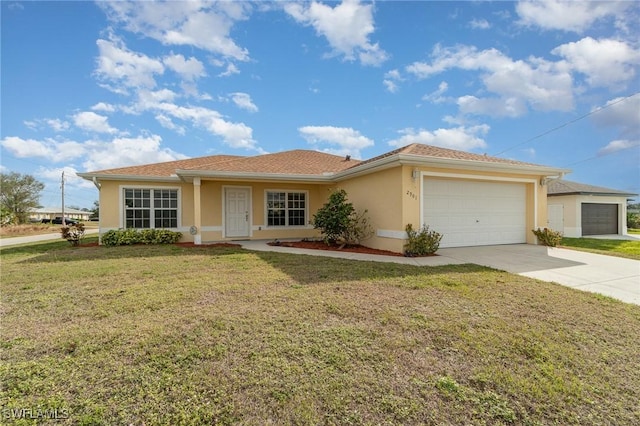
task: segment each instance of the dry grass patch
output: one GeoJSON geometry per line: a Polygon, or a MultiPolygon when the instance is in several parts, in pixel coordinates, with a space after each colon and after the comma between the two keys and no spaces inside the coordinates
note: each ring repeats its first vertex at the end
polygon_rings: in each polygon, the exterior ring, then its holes
{"type": "Polygon", "coordinates": [[[215,247],[189,248],[174,246],[69,248],[66,242],[2,250],[2,327],[0,376],[2,408],[65,409],[70,417],[58,424],[489,424],[637,424],[640,419],[640,373],[636,365],[639,358],[640,308],[604,297],[472,265],[427,268],[273,253],[255,253],[236,248],[215,247]]]}

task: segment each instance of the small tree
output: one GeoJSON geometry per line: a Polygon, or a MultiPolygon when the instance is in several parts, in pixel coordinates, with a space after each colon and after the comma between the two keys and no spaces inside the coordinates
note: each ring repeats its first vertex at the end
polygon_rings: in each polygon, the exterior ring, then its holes
{"type": "Polygon", "coordinates": [[[356,245],[373,234],[373,229],[367,216],[367,210],[358,212],[349,201],[347,203],[347,194],[345,190],[341,189],[332,192],[327,203],[314,215],[314,227],[321,230],[326,244],[356,245]]]}
{"type": "Polygon", "coordinates": [[[36,180],[33,176],[14,172],[9,173],[0,173],[0,205],[4,216],[6,211],[14,215],[19,224],[27,222],[29,210],[38,207],[40,193],[44,188],[44,184],[36,180]]]}
{"type": "Polygon", "coordinates": [[[314,228],[319,229],[324,237],[324,241],[328,244],[335,244],[344,233],[349,225],[351,215],[356,211],[351,202],[347,202],[347,194],[345,190],[341,189],[332,192],[329,197],[329,201],[323,205],[314,216],[313,222],[314,228]]]}

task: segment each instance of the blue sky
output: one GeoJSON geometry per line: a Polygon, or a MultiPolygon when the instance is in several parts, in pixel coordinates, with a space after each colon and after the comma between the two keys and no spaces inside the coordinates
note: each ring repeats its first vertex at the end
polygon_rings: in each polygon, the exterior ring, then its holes
{"type": "Polygon", "coordinates": [[[413,142],[423,143],[574,170],[566,179],[640,193],[640,2],[425,2],[379,1],[374,3],[353,1],[335,2],[29,2],[1,2],[1,126],[0,141],[2,172],[31,173],[46,185],[40,204],[60,205],[60,175],[66,173],[66,204],[90,208],[99,195],[93,185],[74,176],[79,172],[216,154],[253,155],[292,149],[314,149],[366,159],[413,142]]]}

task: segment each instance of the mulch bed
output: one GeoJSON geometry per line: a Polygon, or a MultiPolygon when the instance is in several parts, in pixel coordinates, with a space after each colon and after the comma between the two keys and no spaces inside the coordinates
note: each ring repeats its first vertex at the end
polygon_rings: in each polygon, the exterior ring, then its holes
{"type": "Polygon", "coordinates": [[[267,245],[276,246],[291,247],[295,248],[308,249],[333,251],[358,253],[379,255],[403,257],[404,255],[399,253],[383,250],[374,249],[358,245],[341,247],[334,245],[328,245],[321,241],[288,241],[284,242],[271,242],[267,245]]]}
{"type": "Polygon", "coordinates": [[[200,248],[223,247],[228,247],[226,248],[237,247],[235,248],[241,247],[241,245],[232,243],[215,243],[207,244],[205,243],[198,245],[192,242],[184,242],[174,244],[180,247],[195,248],[200,248]]]}

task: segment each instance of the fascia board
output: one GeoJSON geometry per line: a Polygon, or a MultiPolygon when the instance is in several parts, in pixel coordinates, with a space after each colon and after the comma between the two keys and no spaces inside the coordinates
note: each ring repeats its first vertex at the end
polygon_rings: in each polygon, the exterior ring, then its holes
{"type": "Polygon", "coordinates": [[[84,179],[92,181],[95,179],[105,181],[103,180],[122,181],[141,181],[164,182],[179,182],[180,178],[174,175],[170,176],[152,176],[130,175],[101,174],[87,173],[76,173],[76,175],[84,179]]]}

